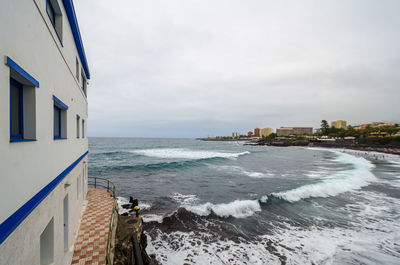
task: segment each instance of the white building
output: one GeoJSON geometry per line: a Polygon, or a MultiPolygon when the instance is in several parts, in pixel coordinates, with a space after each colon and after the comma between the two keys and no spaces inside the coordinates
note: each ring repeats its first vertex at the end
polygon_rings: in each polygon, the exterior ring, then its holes
{"type": "Polygon", "coordinates": [[[85,195],[87,191],[87,164],[88,142],[86,135],[87,106],[86,85],[90,75],[72,0],[0,0],[0,172],[1,188],[0,197],[0,264],[71,264],[74,237],[77,232],[85,195]]]}

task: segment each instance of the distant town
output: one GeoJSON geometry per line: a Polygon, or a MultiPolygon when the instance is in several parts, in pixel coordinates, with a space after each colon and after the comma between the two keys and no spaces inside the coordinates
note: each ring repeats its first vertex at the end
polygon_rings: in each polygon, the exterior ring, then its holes
{"type": "Polygon", "coordinates": [[[330,126],[326,120],[321,120],[321,127],[315,129],[310,126],[303,126],[281,127],[276,129],[275,133],[273,128],[265,127],[267,128],[255,128],[247,133],[233,132],[231,136],[221,136],[201,138],[203,140],[245,140],[263,138],[273,138],[281,136],[286,137],[295,137],[302,136],[308,138],[307,136],[315,137],[316,136],[326,136],[325,139],[340,138],[351,137],[349,138],[371,137],[400,136],[400,123],[375,122],[352,126],[347,124],[345,120],[332,121],[330,126]]]}
{"type": "Polygon", "coordinates": [[[322,119],[320,128],[315,128],[308,126],[304,126],[282,127],[274,129],[270,128],[256,128],[246,133],[233,132],[231,136],[221,136],[202,138],[199,140],[210,141],[247,141],[252,145],[290,146],[317,146],[324,147],[347,148],[362,150],[372,150],[376,151],[396,154],[400,154],[399,150],[400,146],[400,123],[375,122],[358,125],[348,125],[345,120],[338,120],[330,122],[322,119]]]}

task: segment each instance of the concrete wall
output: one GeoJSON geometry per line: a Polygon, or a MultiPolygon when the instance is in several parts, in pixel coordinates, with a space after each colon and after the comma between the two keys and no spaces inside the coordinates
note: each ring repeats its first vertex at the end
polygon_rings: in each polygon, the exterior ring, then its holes
{"type": "MultiPolygon", "coordinates": [[[[69,23],[61,0],[57,0],[61,8],[63,25],[62,44],[59,40],[46,12],[46,0],[0,0],[0,177],[3,189],[0,195],[0,225],[10,216],[88,150],[88,138],[76,138],[76,114],[80,115],[87,125],[88,110],[86,97],[80,86],[80,82],[76,77],[76,62],[78,58],[80,70],[82,67],[69,23]],[[33,114],[36,128],[34,133],[29,133],[36,136],[36,141],[26,142],[10,142],[10,67],[4,63],[4,56],[8,56],[40,83],[40,88],[33,88],[35,93],[35,110],[33,114]],[[53,140],[53,94],[68,105],[67,116],[67,140],[53,140]]],[[[0,264],[37,264],[38,246],[38,237],[54,215],[55,240],[63,240],[58,231],[62,220],[62,204],[65,193],[73,192],[77,190],[75,178],[79,178],[78,170],[83,165],[79,164],[57,188],[25,220],[9,237],[0,247],[0,264]],[[72,185],[64,191],[63,183],[68,180],[72,185]],[[14,256],[23,262],[3,262],[5,259],[11,261],[14,256]],[[24,247],[29,246],[29,251],[24,247]]],[[[76,224],[81,210],[81,201],[70,204],[70,224],[76,224]]],[[[57,245],[55,249],[58,258],[62,255],[57,245]]],[[[76,199],[76,194],[69,196],[70,200],[76,199]]]]}
{"type": "Polygon", "coordinates": [[[74,239],[77,234],[82,205],[87,191],[87,155],[70,173],[23,222],[0,246],[0,264],[11,264],[16,265],[21,264],[40,264],[40,236],[45,229],[48,223],[54,218],[54,264],[71,264],[72,254],[74,239]],[[63,200],[68,193],[69,215],[68,252],[64,252],[64,226],[63,200]],[[80,194],[77,194],[77,180],[80,176],[84,178],[84,190],[80,189],[80,194]],[[66,188],[67,183],[71,185],[66,188]]]}

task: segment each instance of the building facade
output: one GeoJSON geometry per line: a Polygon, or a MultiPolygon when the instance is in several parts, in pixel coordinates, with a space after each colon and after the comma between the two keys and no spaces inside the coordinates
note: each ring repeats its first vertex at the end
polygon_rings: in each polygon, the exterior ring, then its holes
{"type": "Polygon", "coordinates": [[[339,120],[331,122],[331,127],[334,127],[338,129],[346,129],[347,127],[347,122],[343,120],[339,120]]]}
{"type": "Polygon", "coordinates": [[[74,239],[77,231],[87,188],[87,168],[88,140],[86,134],[86,128],[88,115],[87,84],[90,75],[72,0],[1,0],[0,5],[0,52],[1,58],[0,73],[0,177],[3,187],[0,197],[0,264],[71,264],[74,239]]]}
{"type": "Polygon", "coordinates": [[[259,137],[260,137],[260,129],[259,128],[255,128],[254,131],[254,136],[259,137]]]}
{"type": "Polygon", "coordinates": [[[313,127],[281,127],[275,130],[278,136],[287,135],[301,135],[312,134],[313,132],[313,127]]]}
{"type": "Polygon", "coordinates": [[[273,133],[273,129],[271,128],[263,128],[261,129],[260,130],[260,137],[266,137],[273,133]]]}

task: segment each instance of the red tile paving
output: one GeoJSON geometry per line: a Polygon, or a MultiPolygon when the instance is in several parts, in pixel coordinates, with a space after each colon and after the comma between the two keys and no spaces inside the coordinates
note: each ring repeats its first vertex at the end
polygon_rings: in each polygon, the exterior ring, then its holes
{"type": "Polygon", "coordinates": [[[79,233],[75,243],[73,256],[71,265],[87,265],[89,264],[94,265],[106,264],[106,252],[110,219],[114,202],[108,191],[104,189],[99,189],[89,188],[86,199],[88,202],[86,209],[82,217],[79,233]]]}

